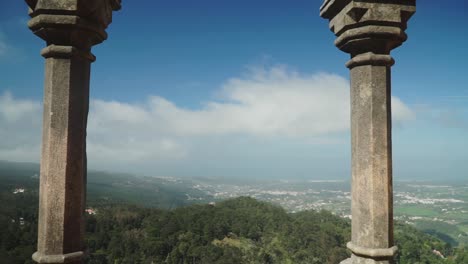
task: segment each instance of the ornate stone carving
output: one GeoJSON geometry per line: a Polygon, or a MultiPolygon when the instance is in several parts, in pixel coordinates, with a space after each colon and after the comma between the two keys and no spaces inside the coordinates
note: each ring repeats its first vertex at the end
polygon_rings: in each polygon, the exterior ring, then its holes
{"type": "Polygon", "coordinates": [[[112,11],[120,9],[121,5],[121,0],[25,0],[30,8],[30,13],[31,19],[28,24],[29,28],[38,36],[45,40],[49,45],[52,44],[63,46],[73,46],[84,50],[88,50],[94,45],[99,44],[107,38],[105,30],[112,21],[112,11]]]}
{"type": "Polygon", "coordinates": [[[401,45],[407,38],[405,31],[407,27],[407,22],[415,11],[415,0],[396,0],[392,1],[374,0],[326,0],[319,10],[322,17],[330,20],[330,28],[336,35],[335,45],[343,51],[351,54],[352,56],[368,52],[372,52],[376,54],[389,54],[391,50],[401,45]]]}

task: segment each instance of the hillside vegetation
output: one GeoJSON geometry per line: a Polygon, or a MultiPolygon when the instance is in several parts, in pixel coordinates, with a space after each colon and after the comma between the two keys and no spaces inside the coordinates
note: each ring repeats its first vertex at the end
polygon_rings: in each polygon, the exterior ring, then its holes
{"type": "MultiPolygon", "coordinates": [[[[203,204],[195,204],[183,207],[176,207],[183,204],[180,192],[163,191],[157,195],[166,195],[168,203],[161,209],[148,207],[149,199],[139,204],[140,199],[130,189],[113,195],[107,193],[112,191],[107,187],[101,189],[97,187],[88,202],[96,209],[96,215],[87,215],[86,224],[86,242],[89,253],[86,263],[100,264],[161,263],[186,264],[204,263],[260,263],[309,263],[331,264],[338,263],[350,255],[344,245],[350,238],[350,222],[325,211],[308,211],[292,214],[277,206],[246,197],[223,201],[213,205],[203,204]]],[[[23,172],[34,177],[11,177],[13,174],[24,175],[16,171],[0,174],[0,258],[3,263],[33,263],[29,258],[35,250],[37,233],[38,179],[34,176],[35,172],[29,169],[23,172]],[[23,193],[14,194],[12,190],[20,185],[28,190],[23,193]]],[[[468,263],[468,252],[463,249],[456,249],[439,239],[416,230],[412,226],[396,224],[395,240],[400,249],[396,262],[402,264],[457,264],[468,263]],[[444,258],[432,251],[437,250],[444,258]]],[[[108,186],[108,182],[103,182],[103,186],[108,186]]]]}

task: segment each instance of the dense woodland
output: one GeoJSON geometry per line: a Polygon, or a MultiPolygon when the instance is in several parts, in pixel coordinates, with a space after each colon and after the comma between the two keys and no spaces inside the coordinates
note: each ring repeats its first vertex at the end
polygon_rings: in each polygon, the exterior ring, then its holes
{"type": "MultiPolygon", "coordinates": [[[[89,253],[86,262],[94,264],[166,263],[182,264],[195,263],[285,263],[338,263],[350,254],[345,248],[345,243],[350,239],[350,222],[333,215],[326,211],[317,212],[311,211],[289,214],[280,207],[246,197],[242,197],[210,205],[193,205],[169,209],[160,209],[109,200],[90,201],[97,209],[97,215],[87,215],[86,228],[86,243],[89,253]]],[[[37,206],[38,202],[37,179],[25,178],[14,178],[15,186],[20,184],[29,190],[25,193],[13,194],[11,178],[5,179],[0,176],[0,260],[4,263],[34,263],[29,259],[35,248],[37,229],[37,206]]],[[[435,263],[439,264],[468,263],[468,251],[461,249],[454,249],[448,244],[436,238],[418,231],[410,226],[397,224],[395,232],[396,242],[400,249],[397,262],[402,264],[435,263]],[[438,250],[445,258],[433,253],[434,249],[438,250]]]]}

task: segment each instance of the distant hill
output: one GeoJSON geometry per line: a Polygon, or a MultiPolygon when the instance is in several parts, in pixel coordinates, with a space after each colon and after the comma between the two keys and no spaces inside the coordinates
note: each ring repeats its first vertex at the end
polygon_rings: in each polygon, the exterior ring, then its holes
{"type": "MultiPolygon", "coordinates": [[[[199,190],[192,188],[192,181],[169,178],[141,177],[128,174],[104,172],[92,170],[88,172],[87,186],[88,204],[92,206],[108,204],[133,204],[150,207],[170,209],[195,203],[206,203],[213,198],[199,190]]],[[[37,191],[39,184],[39,165],[34,163],[24,163],[4,161],[0,161],[0,190],[10,189],[22,187],[26,187],[31,190],[37,191]]]]}

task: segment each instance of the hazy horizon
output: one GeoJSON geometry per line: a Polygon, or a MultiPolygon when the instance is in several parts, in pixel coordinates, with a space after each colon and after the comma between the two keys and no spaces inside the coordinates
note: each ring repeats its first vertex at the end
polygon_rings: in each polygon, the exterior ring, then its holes
{"type": "MultiPolygon", "coordinates": [[[[190,180],[191,179],[205,179],[226,182],[264,182],[268,181],[281,182],[283,181],[288,182],[308,182],[312,183],[339,182],[347,182],[351,183],[351,175],[347,175],[346,177],[336,178],[308,176],[300,177],[295,177],[283,175],[283,176],[264,178],[266,177],[259,177],[243,175],[228,176],[222,175],[162,175],[147,173],[140,173],[129,171],[123,171],[108,169],[110,170],[97,169],[92,167],[88,167],[88,172],[100,172],[110,174],[119,174],[140,177],[167,178],[184,179],[190,180]]],[[[394,183],[403,183],[407,182],[422,183],[449,184],[468,183],[468,178],[464,177],[458,177],[455,176],[451,177],[441,177],[434,179],[417,178],[417,177],[410,178],[394,177],[394,183]]],[[[23,165],[25,164],[39,168],[40,164],[36,162],[22,161],[16,161],[0,160],[0,165],[6,163],[6,166],[14,164],[17,165],[23,165]]]]}

